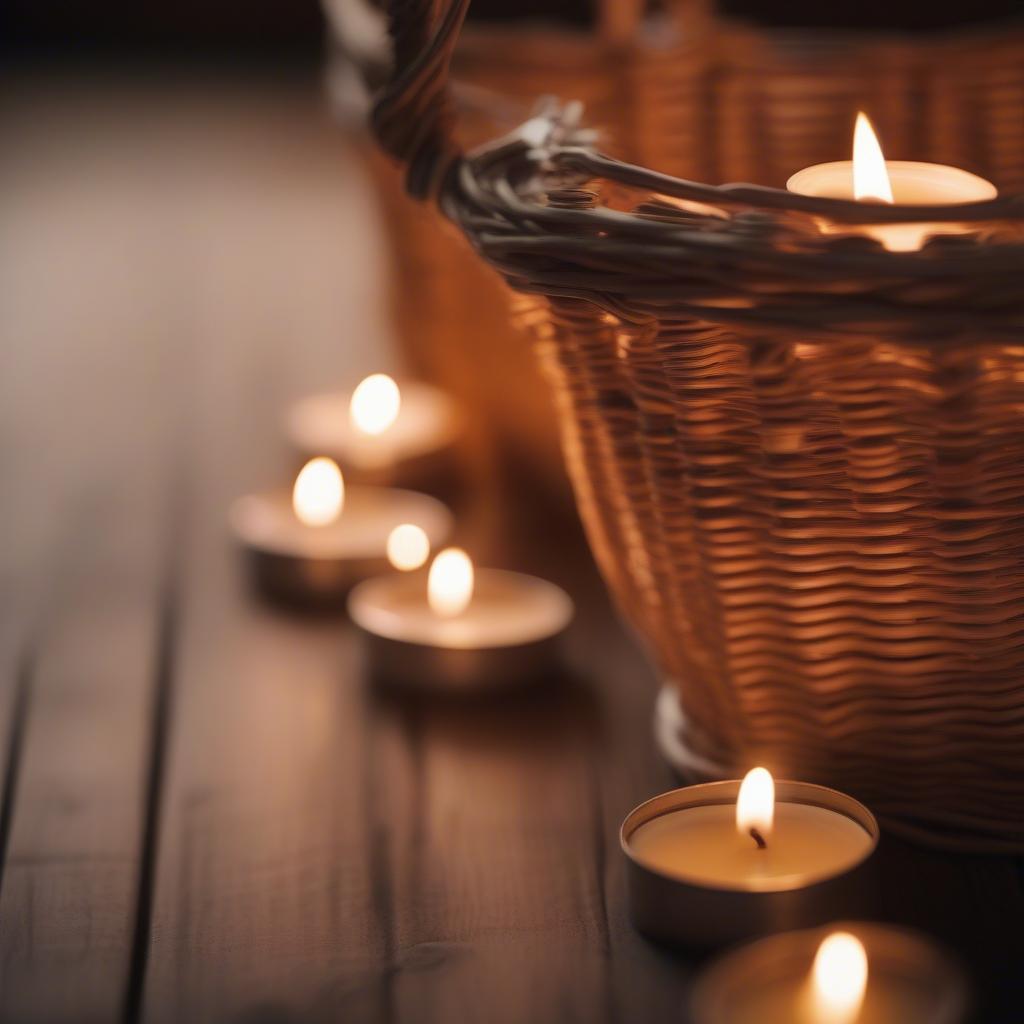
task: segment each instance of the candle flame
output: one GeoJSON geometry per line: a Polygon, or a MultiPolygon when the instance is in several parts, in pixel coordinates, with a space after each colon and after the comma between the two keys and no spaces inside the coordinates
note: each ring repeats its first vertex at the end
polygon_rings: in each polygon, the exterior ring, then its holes
{"type": "Polygon", "coordinates": [[[460,549],[448,548],[437,554],[431,566],[428,578],[428,603],[433,612],[440,617],[449,618],[457,616],[467,608],[472,597],[474,585],[474,572],[472,563],[468,555],[460,549]]]}
{"type": "Polygon", "coordinates": [[[395,527],[388,536],[386,550],[389,562],[396,569],[402,571],[410,571],[421,567],[426,562],[430,552],[430,542],[424,530],[416,525],[407,523],[395,527]]]}
{"type": "Polygon", "coordinates": [[[293,507],[296,517],[307,526],[324,526],[335,520],[341,513],[344,502],[344,482],[340,469],[334,461],[326,457],[316,457],[305,464],[296,478],[292,496],[293,507]]]}
{"type": "Polygon", "coordinates": [[[398,416],[401,404],[401,395],[396,382],[386,374],[378,373],[369,376],[360,382],[353,392],[350,403],[350,418],[353,425],[360,432],[374,436],[381,434],[392,426],[398,416]]]}
{"type": "Polygon", "coordinates": [[[858,1018],[865,995],[868,973],[867,955],[863,945],[854,935],[836,931],[823,940],[816,954],[811,974],[811,1000],[813,1007],[813,1020],[818,1024],[851,1024],[858,1018]]]}
{"type": "Polygon", "coordinates": [[[873,200],[891,204],[894,202],[891,184],[883,153],[871,123],[865,113],[858,112],[855,125],[853,145],[853,192],[856,200],[873,200]]]}
{"type": "Polygon", "coordinates": [[[738,832],[749,839],[751,830],[756,830],[765,840],[771,834],[774,818],[774,781],[770,772],[761,766],[748,771],[741,784],[736,804],[736,824],[738,832]]]}

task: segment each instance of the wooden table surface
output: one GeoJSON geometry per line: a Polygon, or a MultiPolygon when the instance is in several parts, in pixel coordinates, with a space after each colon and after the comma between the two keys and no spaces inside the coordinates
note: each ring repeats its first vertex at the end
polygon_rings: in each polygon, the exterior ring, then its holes
{"type": "MultiPolygon", "coordinates": [[[[650,946],[627,923],[617,825],[631,805],[673,784],[650,739],[655,676],[614,619],[577,537],[539,513],[510,515],[475,540],[489,561],[541,571],[569,585],[581,606],[565,676],[504,701],[455,704],[389,697],[368,683],[359,645],[343,619],[284,615],[251,595],[225,531],[225,507],[238,492],[282,479],[292,466],[279,433],[280,410],[303,391],[339,385],[382,363],[389,344],[381,279],[383,250],[359,161],[323,108],[316,81],[7,76],[0,97],[0,470],[0,660],[0,1020],[5,1022],[244,1021],[682,1022],[697,959],[650,946]]],[[[973,971],[980,1022],[1024,1021],[1022,860],[924,852],[887,836],[883,843],[883,917],[927,929],[958,951],[973,971]]],[[[469,525],[479,520],[480,500],[463,512],[469,525]]]]}

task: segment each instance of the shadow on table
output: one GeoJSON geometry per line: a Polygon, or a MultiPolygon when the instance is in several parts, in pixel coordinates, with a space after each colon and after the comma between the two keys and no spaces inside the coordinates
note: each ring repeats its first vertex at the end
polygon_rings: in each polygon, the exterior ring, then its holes
{"type": "Polygon", "coordinates": [[[404,731],[452,744],[475,748],[482,747],[527,759],[540,756],[553,747],[561,751],[573,748],[598,749],[605,730],[602,708],[595,690],[586,679],[567,668],[529,680],[517,689],[471,693],[422,692],[384,678],[372,678],[368,681],[370,702],[375,713],[394,722],[404,731]]]}
{"type": "Polygon", "coordinates": [[[882,920],[921,930],[941,942],[960,959],[970,978],[974,1011],[970,1019],[978,1024],[1014,1024],[1024,1018],[1024,932],[1020,926],[1024,897],[1024,869],[1020,858],[949,853],[920,846],[884,832],[879,848],[878,867],[882,920]]]}

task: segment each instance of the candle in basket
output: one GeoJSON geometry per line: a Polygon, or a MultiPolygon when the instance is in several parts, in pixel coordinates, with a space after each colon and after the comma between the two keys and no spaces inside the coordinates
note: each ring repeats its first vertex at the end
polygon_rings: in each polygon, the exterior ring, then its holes
{"type": "Polygon", "coordinates": [[[634,920],[641,932],[694,945],[714,945],[788,926],[818,923],[855,908],[863,895],[863,870],[877,844],[877,824],[866,808],[848,796],[819,786],[792,782],[775,783],[766,769],[756,768],[741,782],[712,783],[684,788],[653,798],[632,811],[621,827],[621,842],[630,864],[630,896],[634,920]]]}
{"type": "MultiPolygon", "coordinates": [[[[855,199],[859,201],[913,206],[959,204],[993,199],[998,194],[995,186],[981,177],[951,166],[914,161],[886,161],[871,124],[865,114],[860,112],[855,125],[852,161],[838,161],[805,168],[790,177],[787,186],[792,193],[825,198],[855,199]]],[[[851,226],[832,222],[822,223],[823,231],[867,234],[892,251],[912,251],[920,249],[928,238],[935,235],[964,233],[973,230],[972,225],[952,222],[859,225],[851,226]]]]}
{"type": "Polygon", "coordinates": [[[249,561],[257,584],[272,595],[303,601],[330,601],[342,598],[354,582],[388,567],[388,552],[395,548],[408,563],[424,545],[436,545],[446,539],[452,526],[449,510],[432,497],[410,491],[377,487],[346,487],[341,471],[331,459],[320,456],[309,461],[298,475],[290,494],[284,490],[247,495],[233,504],[229,518],[235,534],[249,554],[249,561]]]}
{"type": "Polygon", "coordinates": [[[348,605],[351,618],[367,637],[373,671],[380,677],[408,685],[433,689],[474,691],[527,682],[550,670],[558,658],[557,643],[573,615],[573,602],[563,590],[550,582],[523,574],[491,569],[476,569],[464,551],[452,548],[438,553],[428,573],[391,574],[367,580],[352,591],[348,605]]]}
{"type": "Polygon", "coordinates": [[[291,409],[286,420],[286,431],[294,446],[305,456],[320,453],[328,454],[347,472],[354,476],[388,479],[418,477],[436,472],[437,462],[450,448],[460,431],[460,418],[453,404],[444,393],[426,384],[407,380],[400,386],[391,377],[377,372],[365,378],[351,393],[331,393],[309,396],[291,409]]]}
{"type": "Polygon", "coordinates": [[[956,964],[927,940],[915,933],[873,924],[849,923],[811,931],[798,931],[772,936],[725,956],[699,978],[692,995],[694,1024],[955,1024],[962,1020],[966,1005],[966,989],[956,964]]]}

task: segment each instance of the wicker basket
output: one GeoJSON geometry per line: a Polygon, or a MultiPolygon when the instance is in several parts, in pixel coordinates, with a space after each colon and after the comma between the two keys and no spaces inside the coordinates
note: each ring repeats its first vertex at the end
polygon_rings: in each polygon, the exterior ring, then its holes
{"type": "MultiPolygon", "coordinates": [[[[648,643],[679,701],[668,701],[666,748],[704,770],[733,773],[757,760],[781,773],[848,789],[904,829],[947,845],[1024,851],[1024,206],[1017,197],[955,207],[887,207],[797,196],[766,187],[697,185],[599,156],[578,133],[571,110],[551,107],[505,139],[465,156],[452,136],[453,114],[443,84],[467,0],[451,0],[433,21],[428,0],[396,0],[393,21],[398,69],[375,111],[375,130],[386,149],[408,166],[409,193],[434,199],[488,262],[544,312],[542,351],[555,386],[566,456],[592,547],[622,609],[648,643]],[[892,253],[856,233],[821,232],[821,218],[836,226],[950,220],[972,223],[972,234],[932,239],[920,252],[892,253]]],[[[963,162],[1012,183],[1023,126],[994,114],[1006,97],[972,79],[975,110],[991,112],[988,153],[999,153],[1007,178],[975,158],[963,162]]],[[[802,107],[798,90],[793,108],[809,119],[808,138],[822,113],[802,107]]],[[[943,134],[952,157],[960,137],[947,125],[943,134]]],[[[914,61],[930,67],[923,46],[914,61]]]]}
{"type": "MultiPolygon", "coordinates": [[[[791,169],[827,160],[848,147],[848,125],[858,106],[869,105],[894,157],[911,156],[962,165],[1017,191],[1024,186],[1024,133],[1005,128],[1024,106],[1024,64],[1018,39],[978,34],[913,43],[886,38],[771,30],[717,17],[708,0],[672,0],[656,15],[643,0],[594,0],[594,24],[586,30],[527,24],[472,25],[461,33],[451,72],[458,87],[458,139],[465,148],[488,142],[526,117],[537,96],[556,95],[583,101],[603,152],[671,174],[706,181],[748,180],[782,186],[791,169]]],[[[508,292],[499,279],[486,271],[453,231],[444,231],[434,210],[407,199],[395,168],[378,157],[373,172],[391,231],[397,335],[414,370],[454,394],[477,427],[484,448],[500,448],[529,468],[534,481],[558,493],[564,481],[552,409],[515,308],[508,316],[508,292]]]]}

